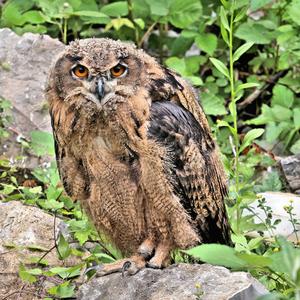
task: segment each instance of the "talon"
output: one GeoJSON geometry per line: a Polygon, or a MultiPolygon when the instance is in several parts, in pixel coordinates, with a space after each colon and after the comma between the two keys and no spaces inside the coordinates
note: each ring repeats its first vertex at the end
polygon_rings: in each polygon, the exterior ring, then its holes
{"type": "Polygon", "coordinates": [[[150,262],[152,261],[148,262],[147,261],[146,265],[148,268],[157,269],[161,269],[162,267],[162,266],[152,263],[150,262]]]}
{"type": "Polygon", "coordinates": [[[122,269],[122,277],[126,276],[125,275],[125,272],[131,267],[132,263],[129,261],[125,261],[127,262],[124,262],[122,269]]]}

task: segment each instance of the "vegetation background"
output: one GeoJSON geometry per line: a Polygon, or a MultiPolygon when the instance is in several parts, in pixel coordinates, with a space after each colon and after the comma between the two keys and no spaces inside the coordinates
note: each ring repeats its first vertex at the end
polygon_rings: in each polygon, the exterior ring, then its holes
{"type": "MultiPolygon", "coordinates": [[[[293,244],[282,237],[275,237],[272,232],[280,220],[272,220],[272,209],[267,206],[263,198],[259,199],[259,207],[266,214],[259,224],[254,222],[255,213],[250,205],[257,199],[256,192],[285,190],[285,186],[276,167],[277,157],[300,153],[300,34],[300,0],[230,0],[138,0],[116,1],[76,0],[7,0],[0,7],[0,27],[9,27],[20,35],[26,32],[45,34],[58,38],[65,43],[77,38],[104,37],[132,41],[158,59],[162,63],[178,72],[195,86],[200,96],[201,102],[223,154],[224,163],[230,179],[230,189],[227,205],[233,233],[234,248],[220,245],[202,245],[188,251],[174,253],[174,261],[188,261],[191,256],[206,262],[225,266],[237,270],[248,270],[273,293],[260,299],[300,299],[300,251],[296,227],[300,221],[295,218],[293,203],[285,207],[295,230],[297,243],[293,244]],[[271,233],[271,239],[264,236],[265,231],[271,233]],[[253,231],[260,234],[255,237],[248,234],[253,231]]],[[[86,266],[95,261],[99,263],[112,261],[120,256],[116,249],[99,237],[77,204],[72,202],[62,191],[54,161],[50,166],[37,168],[32,173],[38,185],[34,187],[22,186],[17,178],[18,170],[10,165],[9,159],[2,156],[0,160],[2,201],[19,200],[42,208],[65,219],[78,245],[82,246],[88,241],[98,241],[89,256],[85,257],[79,248],[72,248],[61,234],[55,246],[62,261],[71,255],[82,257],[82,263],[72,268],[47,268],[46,258],[35,260],[35,265],[21,265],[19,274],[24,281],[34,282],[41,276],[58,276],[62,282],[48,291],[49,298],[70,298],[76,289],[74,280],[86,266]]],[[[40,156],[53,154],[53,139],[48,133],[33,132],[31,141],[21,141],[25,150],[40,156]]],[[[9,134],[5,126],[10,122],[10,99],[0,99],[0,138],[3,143],[9,134]]],[[[0,68],[7,68],[4,62],[0,63],[0,68]]]]}

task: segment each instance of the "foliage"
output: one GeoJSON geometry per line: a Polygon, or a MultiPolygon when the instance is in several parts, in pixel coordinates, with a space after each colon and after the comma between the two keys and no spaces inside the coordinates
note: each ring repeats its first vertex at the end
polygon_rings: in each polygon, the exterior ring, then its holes
{"type": "MultiPolygon", "coordinates": [[[[257,198],[255,193],[270,190],[278,191],[284,189],[279,172],[274,171],[274,155],[300,154],[299,48],[300,0],[273,1],[269,0],[204,0],[137,0],[115,1],[77,0],[7,0],[0,10],[0,27],[10,27],[19,34],[26,32],[45,33],[60,39],[65,43],[76,38],[94,37],[106,37],[134,41],[138,47],[143,47],[168,67],[173,69],[197,87],[204,110],[207,115],[224,157],[224,164],[230,180],[228,203],[228,213],[233,232],[234,249],[220,245],[204,245],[188,250],[185,254],[204,261],[240,270],[248,270],[274,293],[267,299],[300,299],[300,283],[299,248],[280,237],[274,237],[273,232],[280,220],[272,220],[272,211],[263,198],[258,199],[258,207],[266,214],[259,224],[254,222],[255,213],[251,205],[257,198]],[[260,232],[260,237],[250,237],[249,232],[260,232]],[[264,237],[266,231],[272,235],[271,240],[264,237]]],[[[55,298],[73,297],[75,287],[73,281],[85,267],[94,262],[109,262],[121,257],[119,252],[103,237],[99,237],[77,203],[73,202],[64,194],[54,162],[40,167],[29,174],[37,184],[29,188],[18,178],[16,165],[18,158],[13,161],[0,157],[1,193],[5,201],[21,200],[28,204],[36,205],[55,215],[65,218],[72,235],[72,242],[60,234],[54,246],[60,259],[64,260],[73,255],[81,257],[83,263],[71,268],[48,268],[45,256],[35,261],[34,269],[25,264],[20,266],[19,276],[25,281],[34,282],[41,276],[55,276],[62,281],[47,292],[55,298]],[[82,248],[90,241],[98,243],[86,258],[82,248]],[[77,243],[78,247],[73,247],[73,242],[77,243]]],[[[38,156],[54,156],[52,136],[47,133],[36,131],[31,134],[30,144],[23,140],[23,147],[38,156]]],[[[10,103],[0,98],[0,141],[8,136],[7,125],[10,121],[10,103]]],[[[298,223],[292,203],[285,208],[298,239],[296,227],[298,223]]],[[[173,259],[180,261],[189,260],[176,251],[173,259]]],[[[9,66],[0,61],[0,69],[9,70],[9,66]]]]}

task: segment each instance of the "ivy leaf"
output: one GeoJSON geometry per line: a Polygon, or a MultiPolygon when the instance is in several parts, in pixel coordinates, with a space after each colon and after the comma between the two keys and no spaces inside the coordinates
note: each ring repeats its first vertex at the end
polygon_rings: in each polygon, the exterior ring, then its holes
{"type": "Polygon", "coordinates": [[[195,42],[198,47],[199,48],[205,52],[212,56],[217,47],[217,38],[214,34],[210,33],[206,34],[205,33],[201,34],[198,34],[196,38],[195,37],[195,42]]]}
{"type": "Polygon", "coordinates": [[[222,61],[219,60],[214,58],[209,58],[210,60],[217,69],[224,75],[229,79],[230,79],[229,72],[227,68],[222,61]]]}
{"type": "Polygon", "coordinates": [[[237,61],[241,56],[251,48],[254,44],[253,42],[248,42],[242,45],[234,52],[233,57],[233,62],[237,61]]]}

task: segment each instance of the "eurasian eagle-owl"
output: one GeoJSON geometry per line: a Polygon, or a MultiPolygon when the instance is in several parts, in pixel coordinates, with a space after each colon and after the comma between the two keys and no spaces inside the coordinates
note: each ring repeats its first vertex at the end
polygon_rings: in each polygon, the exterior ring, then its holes
{"type": "Polygon", "coordinates": [[[134,273],[145,266],[160,268],[168,263],[171,250],[178,248],[185,249],[201,243],[230,243],[229,227],[225,209],[226,181],[216,145],[212,137],[208,122],[193,90],[186,81],[170,70],[162,66],[153,58],[130,44],[108,39],[86,39],[72,42],[57,59],[50,73],[46,92],[49,103],[54,136],[58,168],[65,190],[72,198],[79,199],[99,231],[105,232],[122,252],[130,257],[124,260],[100,267],[97,274],[102,274],[122,270],[124,263],[129,262],[129,273],[134,273]]]}

